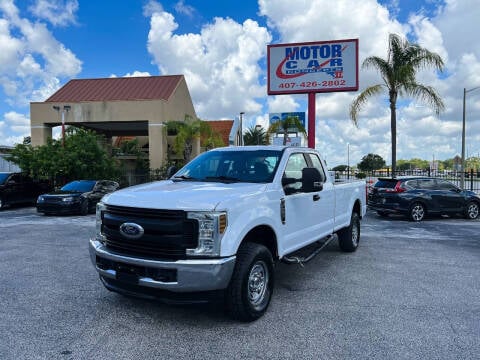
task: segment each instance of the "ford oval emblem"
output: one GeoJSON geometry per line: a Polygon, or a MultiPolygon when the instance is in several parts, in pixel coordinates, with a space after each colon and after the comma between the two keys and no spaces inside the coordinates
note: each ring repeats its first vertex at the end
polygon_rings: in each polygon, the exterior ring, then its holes
{"type": "Polygon", "coordinates": [[[143,227],[135,223],[128,223],[128,222],[120,225],[120,233],[125,237],[129,239],[139,239],[144,234],[144,230],[143,227]]]}

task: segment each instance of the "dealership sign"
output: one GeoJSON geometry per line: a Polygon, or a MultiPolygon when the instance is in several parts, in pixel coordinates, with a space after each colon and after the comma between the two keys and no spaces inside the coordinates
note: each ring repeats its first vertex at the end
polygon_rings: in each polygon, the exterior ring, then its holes
{"type": "Polygon", "coordinates": [[[349,91],[358,91],[358,39],[345,40],[269,45],[267,49],[268,57],[268,95],[282,94],[328,92],[349,91]]]}

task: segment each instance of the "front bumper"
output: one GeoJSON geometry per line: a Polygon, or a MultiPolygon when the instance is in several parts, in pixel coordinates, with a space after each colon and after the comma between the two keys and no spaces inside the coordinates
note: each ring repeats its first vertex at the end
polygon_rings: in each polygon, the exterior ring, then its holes
{"type": "Polygon", "coordinates": [[[97,271],[103,279],[104,285],[112,290],[128,292],[135,294],[135,289],[145,288],[171,291],[181,293],[210,291],[224,289],[228,286],[232,275],[236,260],[235,256],[217,259],[194,259],[171,261],[163,261],[132,257],[115,253],[106,248],[102,243],[95,239],[91,239],[89,245],[90,258],[97,271]],[[108,284],[116,283],[115,288],[108,284]]]}
{"type": "Polygon", "coordinates": [[[42,202],[44,203],[37,203],[36,208],[37,206],[37,212],[41,213],[54,214],[74,214],[80,212],[80,203],[48,203],[42,202]]]}

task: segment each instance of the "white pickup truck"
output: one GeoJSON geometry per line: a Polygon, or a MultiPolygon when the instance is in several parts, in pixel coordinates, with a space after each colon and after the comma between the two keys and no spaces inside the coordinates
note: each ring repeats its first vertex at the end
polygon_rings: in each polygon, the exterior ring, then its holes
{"type": "Polygon", "coordinates": [[[360,241],[360,220],[366,212],[366,187],[363,181],[336,183],[330,177],[325,164],[317,151],[305,148],[272,146],[221,147],[201,154],[167,180],[131,187],[106,195],[97,206],[96,221],[96,235],[89,243],[90,256],[104,286],[109,290],[128,295],[176,301],[192,301],[208,299],[207,295],[222,295],[227,312],[234,318],[244,321],[252,321],[263,315],[269,304],[274,288],[274,265],[276,261],[291,263],[304,263],[314,257],[330,240],[338,238],[340,249],[349,252],[355,251],[360,241]]]}

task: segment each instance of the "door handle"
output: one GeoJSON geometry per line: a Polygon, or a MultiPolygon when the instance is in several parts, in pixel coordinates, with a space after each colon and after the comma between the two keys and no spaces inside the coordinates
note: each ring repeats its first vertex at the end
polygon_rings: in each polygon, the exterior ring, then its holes
{"type": "Polygon", "coordinates": [[[316,194],[314,195],[313,196],[313,201],[318,201],[320,198],[321,197],[317,194],[316,194]]]}

